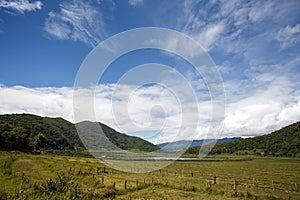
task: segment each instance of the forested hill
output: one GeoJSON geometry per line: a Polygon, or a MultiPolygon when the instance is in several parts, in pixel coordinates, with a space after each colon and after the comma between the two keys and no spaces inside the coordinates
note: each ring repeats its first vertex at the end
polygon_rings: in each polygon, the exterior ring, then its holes
{"type": "MultiPolygon", "coordinates": [[[[81,141],[78,135],[74,124],[61,118],[52,118],[44,117],[28,114],[13,114],[9,115],[0,115],[0,150],[16,150],[30,152],[56,150],[56,151],[63,150],[77,151],[84,150],[84,146],[81,141]]],[[[107,136],[112,143],[125,150],[129,150],[133,149],[143,151],[153,151],[158,149],[158,147],[140,138],[130,136],[120,133],[105,125],[100,123],[106,136],[107,136]]]]}
{"type": "MultiPolygon", "coordinates": [[[[209,154],[241,154],[264,155],[281,156],[296,157],[300,157],[300,122],[297,122],[266,135],[259,136],[252,138],[241,139],[230,142],[221,143],[217,143],[209,154]]],[[[198,154],[200,147],[194,147],[187,150],[185,154],[198,154]]]]}

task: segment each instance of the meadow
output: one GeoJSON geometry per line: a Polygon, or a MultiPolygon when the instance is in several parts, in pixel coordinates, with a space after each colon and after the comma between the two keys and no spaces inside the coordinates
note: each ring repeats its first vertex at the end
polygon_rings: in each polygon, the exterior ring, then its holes
{"type": "Polygon", "coordinates": [[[92,158],[88,158],[52,155],[36,155],[17,152],[0,152],[0,199],[300,199],[300,158],[245,156],[219,156],[220,160],[200,161],[177,161],[165,168],[153,172],[140,174],[121,172],[110,168],[104,165],[97,160],[92,158]]]}

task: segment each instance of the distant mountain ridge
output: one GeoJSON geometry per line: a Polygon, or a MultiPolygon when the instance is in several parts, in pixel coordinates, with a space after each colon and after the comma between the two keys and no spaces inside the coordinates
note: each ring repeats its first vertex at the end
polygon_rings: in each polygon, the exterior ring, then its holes
{"type": "MultiPolygon", "coordinates": [[[[84,150],[85,148],[77,133],[76,128],[74,124],[61,118],[56,118],[42,117],[30,114],[7,114],[5,115],[0,115],[0,150],[17,150],[30,152],[40,150],[72,150],[70,151],[84,150]]],[[[160,148],[151,143],[140,138],[126,135],[127,134],[120,133],[104,124],[99,123],[107,138],[114,144],[120,148],[126,150],[154,151],[160,148]]]]}
{"type": "MultiPolygon", "coordinates": [[[[195,140],[191,141],[185,140],[181,140],[173,142],[169,142],[158,144],[156,145],[159,147],[167,151],[173,152],[180,151],[188,147],[191,147],[200,146],[204,144],[208,144],[216,141],[214,140],[216,139],[202,139],[200,140],[195,140]]],[[[218,143],[234,141],[242,138],[240,137],[235,137],[229,138],[225,137],[227,138],[217,139],[217,141],[218,143]]]]}
{"type": "MultiPolygon", "coordinates": [[[[300,122],[297,122],[282,128],[269,134],[264,135],[250,138],[241,139],[229,142],[217,143],[213,148],[209,154],[227,154],[250,155],[268,155],[275,156],[296,157],[300,157],[300,122]]],[[[185,154],[198,154],[200,147],[193,147],[188,149],[185,154]]]]}

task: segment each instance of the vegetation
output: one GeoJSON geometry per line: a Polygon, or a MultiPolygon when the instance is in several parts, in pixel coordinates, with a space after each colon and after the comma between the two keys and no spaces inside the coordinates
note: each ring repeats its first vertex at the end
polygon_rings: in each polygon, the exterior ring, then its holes
{"type": "MultiPolygon", "coordinates": [[[[0,115],[0,150],[15,150],[27,152],[32,152],[36,153],[45,152],[72,155],[89,155],[85,153],[85,148],[80,139],[77,133],[75,125],[61,118],[50,118],[27,114],[14,114],[12,115],[0,115]]],[[[159,149],[156,146],[146,141],[139,138],[125,135],[118,132],[105,125],[100,123],[101,126],[105,134],[113,144],[121,148],[127,150],[136,149],[142,151],[151,151],[159,149]]]]}
{"type": "Polygon", "coordinates": [[[25,114],[14,114],[12,115],[0,115],[0,125],[1,129],[0,132],[3,143],[0,147],[3,150],[13,150],[28,151],[32,152],[34,150],[38,151],[45,150],[74,150],[76,147],[83,148],[81,141],[76,132],[76,130],[73,124],[61,118],[45,118],[33,115],[25,114]]]}
{"type": "MultiPolygon", "coordinates": [[[[300,177],[300,158],[291,158],[299,156],[299,142],[300,122],[291,125],[267,135],[246,139],[241,139],[230,142],[217,143],[212,151],[214,158],[206,160],[177,161],[163,169],[149,173],[137,174],[127,173],[111,169],[93,158],[76,157],[73,152],[77,152],[77,156],[87,155],[81,142],[76,132],[75,125],[60,118],[44,118],[32,115],[0,115],[0,150],[5,150],[0,152],[0,199],[77,199],[300,199],[299,183],[300,177]],[[41,153],[45,151],[54,154],[28,154],[30,153],[41,153]],[[264,157],[260,155],[270,155],[279,157],[264,157]],[[60,155],[74,155],[72,157],[60,155]]],[[[116,131],[100,123],[105,135],[114,143],[124,149],[152,150],[158,147],[139,138],[127,136],[116,131]]],[[[192,147],[186,152],[190,155],[198,154],[199,147],[192,147]]],[[[134,160],[132,166],[140,166],[142,161],[134,160]]],[[[94,130],[86,128],[87,133],[94,130]]]]}
{"type": "MultiPolygon", "coordinates": [[[[217,143],[209,154],[226,154],[249,155],[261,155],[266,156],[266,155],[286,157],[300,157],[300,122],[292,124],[272,133],[252,138],[241,139],[230,142],[217,143]]],[[[185,154],[188,155],[198,155],[199,153],[200,146],[194,147],[188,149],[185,154]]]]}
{"type": "Polygon", "coordinates": [[[298,187],[300,183],[300,160],[296,158],[251,157],[247,156],[222,157],[215,157],[220,160],[208,161],[176,161],[171,165],[163,169],[149,173],[139,174],[134,174],[113,170],[92,158],[73,157],[52,155],[36,155],[24,153],[12,152],[0,152],[0,199],[300,199],[300,193],[298,187]],[[216,177],[216,184],[214,184],[214,177],[216,177]],[[236,183],[235,190],[233,184],[236,183]]]}
{"type": "Polygon", "coordinates": [[[0,126],[0,148],[3,150],[18,150],[23,151],[21,150],[27,151],[31,151],[38,148],[42,145],[43,141],[46,138],[41,134],[39,134],[34,136],[29,130],[24,128],[25,127],[17,126],[13,126],[9,124],[5,123],[1,123],[0,126]]]}

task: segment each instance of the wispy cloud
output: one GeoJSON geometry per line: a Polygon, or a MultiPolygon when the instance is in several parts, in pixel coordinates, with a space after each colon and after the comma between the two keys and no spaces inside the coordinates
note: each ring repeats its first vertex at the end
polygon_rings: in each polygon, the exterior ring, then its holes
{"type": "Polygon", "coordinates": [[[291,47],[296,45],[299,44],[300,40],[300,24],[298,24],[292,27],[290,26],[289,25],[284,28],[280,29],[280,30],[278,33],[277,38],[280,43],[281,47],[284,49],[288,47],[291,47]]]}
{"type": "Polygon", "coordinates": [[[143,3],[143,0],[129,0],[128,2],[130,6],[135,7],[143,3]]]}
{"type": "Polygon", "coordinates": [[[28,0],[14,0],[10,1],[4,0],[0,0],[0,8],[2,8],[8,11],[13,14],[14,13],[19,13],[23,14],[26,12],[34,11],[42,9],[43,4],[42,3],[41,1],[37,1],[31,2],[28,0]]]}
{"type": "Polygon", "coordinates": [[[102,13],[97,9],[89,2],[84,1],[80,0],[74,0],[70,2],[66,2],[59,4],[60,8],[59,12],[52,11],[49,13],[44,25],[44,30],[51,36],[55,38],[64,40],[69,39],[82,42],[92,47],[96,46],[105,36],[105,27],[102,16],[102,13]]]}
{"type": "Polygon", "coordinates": [[[222,50],[226,52],[245,55],[246,57],[251,55],[248,60],[251,60],[255,55],[260,54],[259,49],[265,48],[260,44],[265,44],[270,47],[270,43],[276,44],[279,40],[281,44],[282,48],[287,48],[298,43],[298,29],[299,17],[297,6],[299,9],[299,1],[291,1],[279,3],[275,1],[251,1],[247,2],[231,0],[231,1],[187,1],[183,2],[183,13],[178,14],[178,29],[181,30],[195,38],[209,50],[214,49],[222,50]],[[275,34],[279,32],[279,35],[275,34]]]}
{"type": "Polygon", "coordinates": [[[221,21],[214,24],[210,24],[203,28],[203,29],[199,34],[194,36],[194,37],[197,41],[201,41],[201,44],[208,50],[210,50],[216,43],[224,32],[226,27],[224,22],[222,21],[221,21]]]}

